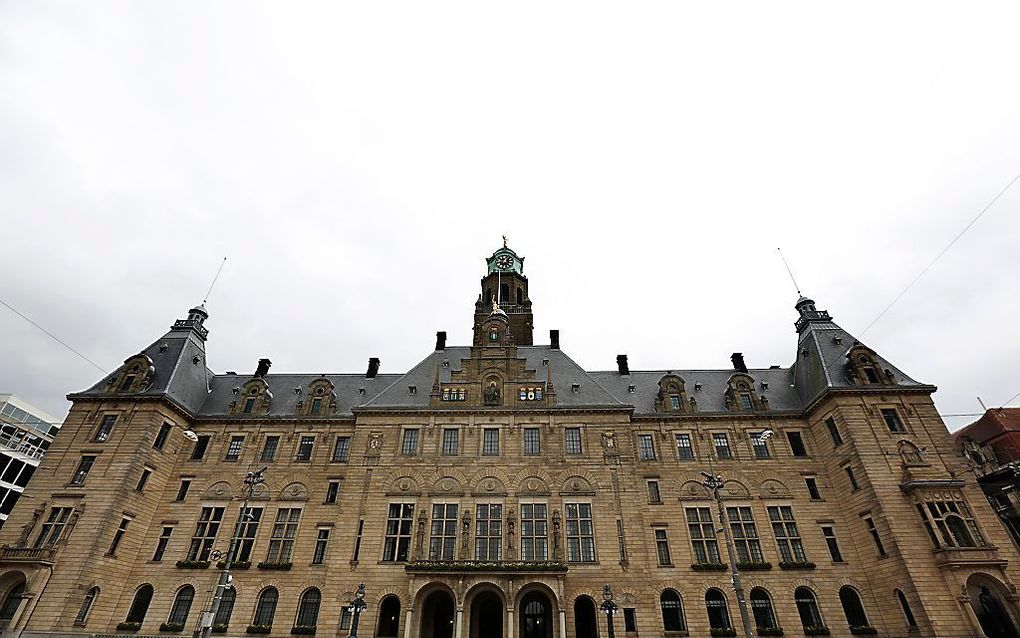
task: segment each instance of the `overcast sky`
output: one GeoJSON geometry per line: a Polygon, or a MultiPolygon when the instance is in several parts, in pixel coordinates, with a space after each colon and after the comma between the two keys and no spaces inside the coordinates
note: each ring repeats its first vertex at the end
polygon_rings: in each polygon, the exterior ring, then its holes
{"type": "MultiPolygon", "coordinates": [[[[473,305],[485,262],[504,234],[527,262],[538,343],[557,327],[565,351],[589,369],[613,369],[617,353],[628,353],[633,369],[728,368],[730,352],[742,351],[751,367],[795,361],[795,291],[775,250],[782,245],[803,290],[845,328],[918,380],[939,385],[935,403],[944,414],[980,413],[976,395],[997,406],[1020,391],[1018,325],[1020,306],[1020,183],[1010,189],[866,336],[860,333],[903,288],[1020,170],[1020,46],[1017,3],[799,3],[557,2],[489,3],[23,2],[0,2],[0,296],[109,371],[156,339],[203,296],[223,256],[229,258],[209,302],[209,363],[214,370],[252,373],[259,357],[271,357],[274,372],[363,372],[369,356],[380,356],[384,373],[406,370],[432,350],[435,330],[448,330],[451,344],[469,344],[473,305]]],[[[63,395],[93,385],[103,374],[0,306],[0,386],[61,417],[69,406],[63,395]]],[[[945,421],[955,430],[973,418],[952,416],[945,421]]]]}

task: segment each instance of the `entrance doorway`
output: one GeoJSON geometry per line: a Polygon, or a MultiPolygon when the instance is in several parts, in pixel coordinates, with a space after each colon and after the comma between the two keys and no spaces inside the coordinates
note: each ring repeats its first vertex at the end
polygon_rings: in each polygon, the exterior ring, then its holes
{"type": "Polygon", "coordinates": [[[1020,638],[1016,625],[1006,606],[1004,595],[1005,591],[1004,586],[992,577],[974,573],[967,581],[967,589],[972,607],[986,636],[990,638],[1020,638]]]}
{"type": "Polygon", "coordinates": [[[443,590],[435,590],[427,595],[422,606],[421,629],[420,634],[421,638],[453,638],[455,607],[453,599],[449,593],[443,590]]]}
{"type": "Polygon", "coordinates": [[[503,600],[495,591],[485,590],[476,594],[472,601],[470,609],[470,638],[503,638],[503,620],[505,613],[505,606],[503,600]]]}
{"type": "Polygon", "coordinates": [[[576,638],[597,638],[597,618],[594,601],[590,596],[579,596],[574,603],[574,614],[575,634],[576,638]]]}
{"type": "Polygon", "coordinates": [[[550,600],[547,595],[539,591],[531,591],[521,599],[520,612],[520,638],[552,638],[552,617],[550,600]]]}

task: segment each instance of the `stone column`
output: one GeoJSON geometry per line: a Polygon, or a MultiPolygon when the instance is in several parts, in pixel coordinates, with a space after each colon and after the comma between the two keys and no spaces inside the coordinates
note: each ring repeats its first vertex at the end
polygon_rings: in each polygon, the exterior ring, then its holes
{"type": "Polygon", "coordinates": [[[516,638],[516,629],[514,611],[513,606],[508,606],[507,609],[506,628],[503,634],[508,638],[516,638]]]}
{"type": "Polygon", "coordinates": [[[565,610],[561,607],[559,610],[559,638],[567,638],[566,627],[566,623],[565,610]]]}
{"type": "Polygon", "coordinates": [[[462,638],[463,626],[463,606],[458,606],[456,610],[456,616],[454,632],[454,638],[462,638]]]}
{"type": "Polygon", "coordinates": [[[957,599],[962,607],[965,615],[970,622],[975,636],[982,637],[986,636],[986,635],[981,626],[977,616],[970,602],[970,596],[966,595],[957,596],[957,599]]]}
{"type": "Polygon", "coordinates": [[[413,614],[413,608],[408,607],[405,618],[405,623],[404,638],[412,638],[413,614]]]}

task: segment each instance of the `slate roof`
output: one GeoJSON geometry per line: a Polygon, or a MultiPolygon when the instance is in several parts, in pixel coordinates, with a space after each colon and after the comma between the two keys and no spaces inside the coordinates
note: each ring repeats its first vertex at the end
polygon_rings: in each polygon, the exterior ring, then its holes
{"type": "MultiPolygon", "coordinates": [[[[337,396],[337,416],[352,416],[352,408],[364,405],[403,375],[397,374],[379,374],[373,378],[368,378],[363,374],[341,374],[269,374],[264,377],[273,396],[267,417],[293,417],[296,413],[297,402],[308,396],[304,393],[312,381],[325,378],[332,382],[337,396]],[[295,388],[302,388],[301,394],[295,392],[295,388]]],[[[230,404],[239,397],[233,392],[252,379],[251,375],[221,374],[212,378],[210,391],[198,414],[209,417],[226,416],[230,411],[230,404]]]]}

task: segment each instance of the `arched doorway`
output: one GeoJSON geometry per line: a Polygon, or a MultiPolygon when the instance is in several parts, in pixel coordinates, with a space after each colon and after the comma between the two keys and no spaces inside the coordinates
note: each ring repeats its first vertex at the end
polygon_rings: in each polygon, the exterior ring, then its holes
{"type": "Polygon", "coordinates": [[[520,605],[520,638],[552,638],[552,608],[551,603],[547,595],[540,591],[530,591],[522,597],[520,605]]]}
{"type": "Polygon", "coordinates": [[[452,596],[445,590],[438,589],[428,593],[422,604],[422,610],[420,632],[420,638],[453,638],[455,615],[455,606],[452,596]]]}
{"type": "Polygon", "coordinates": [[[497,592],[490,589],[486,589],[477,593],[472,599],[470,610],[470,638],[501,638],[503,634],[503,620],[505,613],[505,605],[503,600],[497,592]]]}
{"type": "Polygon", "coordinates": [[[1006,605],[1004,596],[1005,588],[995,578],[982,574],[974,574],[967,580],[967,588],[970,599],[970,603],[986,636],[990,638],[1020,638],[1016,625],[1006,605]]]}
{"type": "Polygon", "coordinates": [[[399,635],[399,628],[401,607],[399,598],[391,595],[384,598],[380,604],[379,610],[378,625],[376,635],[381,638],[397,638],[399,635]]]}
{"type": "Polygon", "coordinates": [[[574,607],[574,618],[575,634],[576,638],[597,638],[598,634],[597,614],[594,602],[592,598],[588,596],[580,596],[575,600],[574,607]]]}

